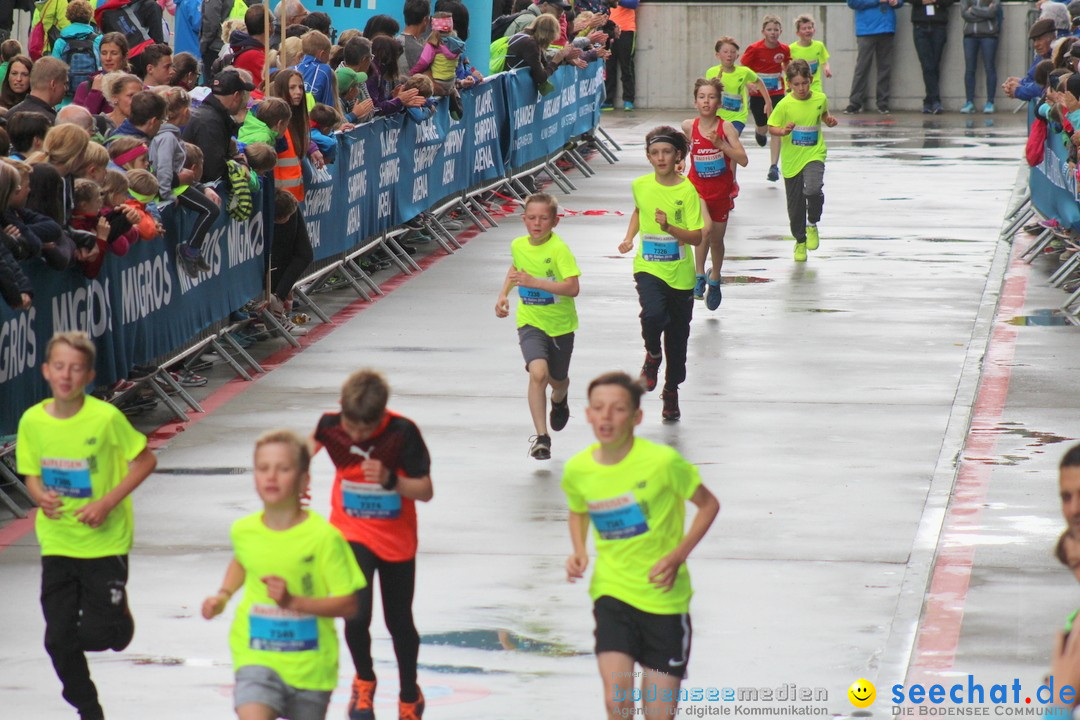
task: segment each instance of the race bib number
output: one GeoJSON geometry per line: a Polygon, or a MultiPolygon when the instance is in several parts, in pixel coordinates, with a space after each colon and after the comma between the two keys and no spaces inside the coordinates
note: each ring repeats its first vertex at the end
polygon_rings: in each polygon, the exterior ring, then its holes
{"type": "Polygon", "coordinates": [[[819,141],[820,126],[796,126],[791,133],[791,141],[793,145],[801,147],[812,147],[817,145],[819,141]]]}
{"type": "Polygon", "coordinates": [[[721,108],[726,111],[734,112],[738,112],[742,110],[743,102],[742,96],[738,94],[723,92],[721,96],[721,108]]]}
{"type": "Polygon", "coordinates": [[[401,495],[393,490],[387,490],[376,484],[347,481],[342,481],[343,509],[348,516],[356,518],[375,519],[395,519],[399,517],[401,512],[401,495]]]}
{"type": "Polygon", "coordinates": [[[75,498],[92,498],[92,488],[89,463],[87,459],[72,460],[68,459],[44,458],[41,462],[43,484],[50,490],[61,496],[75,498]]]}
{"type": "Polygon", "coordinates": [[[631,492],[614,498],[588,503],[588,510],[591,520],[601,539],[608,540],[626,539],[640,535],[648,531],[649,527],[640,506],[631,492]]]}
{"type": "Polygon", "coordinates": [[[519,287],[518,288],[519,297],[524,305],[550,305],[554,304],[556,300],[554,294],[540,289],[519,287]]]}
{"type": "Polygon", "coordinates": [[[781,89],[781,79],[779,74],[759,74],[759,77],[766,88],[770,93],[777,92],[781,89]]]}
{"type": "Polygon", "coordinates": [[[702,178],[714,178],[722,176],[727,170],[725,159],[722,152],[707,152],[693,155],[693,160],[697,175],[702,178]]]}
{"type": "Polygon", "coordinates": [[[298,652],[319,649],[317,617],[293,612],[276,606],[262,605],[253,605],[249,612],[249,621],[250,649],[277,652],[298,652]]]}
{"type": "Polygon", "coordinates": [[[643,235],[642,244],[642,256],[644,260],[658,262],[675,262],[685,257],[685,248],[673,237],[665,234],[657,235],[648,235],[643,235]]]}

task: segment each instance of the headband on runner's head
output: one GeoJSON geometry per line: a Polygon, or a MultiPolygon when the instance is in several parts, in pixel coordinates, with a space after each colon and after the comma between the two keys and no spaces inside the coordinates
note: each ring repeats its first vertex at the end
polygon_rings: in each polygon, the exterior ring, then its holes
{"type": "Polygon", "coordinates": [[[685,146],[685,137],[681,145],[674,136],[664,134],[660,134],[650,139],[647,144],[647,147],[658,142],[664,142],[670,144],[677,149],[683,149],[685,146]]]}

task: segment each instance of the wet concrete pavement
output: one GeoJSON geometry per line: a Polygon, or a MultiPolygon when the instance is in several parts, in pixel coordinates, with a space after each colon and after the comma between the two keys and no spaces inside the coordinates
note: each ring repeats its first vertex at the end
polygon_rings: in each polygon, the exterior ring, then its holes
{"type": "MultiPolygon", "coordinates": [[[[997,233],[1018,175],[1024,129],[1016,115],[974,119],[898,115],[846,118],[831,132],[821,248],[802,266],[791,260],[782,184],[766,183],[767,153],[754,145],[729,228],[724,303],[715,314],[696,304],[680,425],[661,425],[658,394],[647,396],[641,435],[677,446],[696,465],[724,507],[713,529],[692,557],[694,640],[688,687],[824,687],[828,715],[850,714],[845,688],[861,676],[879,685],[873,717],[889,717],[887,687],[921,673],[973,672],[987,682],[1041,679],[1057,619],[1071,607],[1072,580],[1049,555],[1061,523],[1054,468],[1066,438],[1080,436],[1068,371],[1077,361],[1075,328],[1004,323],[1061,302],[1060,294],[1041,287],[1047,269],[1012,266],[997,233]],[[985,498],[975,532],[940,522],[976,393],[986,338],[1000,323],[1010,327],[1011,373],[984,466],[985,498]],[[948,667],[913,642],[939,542],[975,546],[969,590],[951,596],[956,642],[948,667]],[[1019,312],[994,322],[999,285],[1005,272],[1027,279],[1019,312]]],[[[228,560],[229,523],[259,506],[246,469],[256,435],[281,425],[309,432],[322,412],[334,407],[340,382],[354,368],[372,365],[388,373],[394,409],[418,421],[432,452],[436,498],[421,509],[416,618],[423,639],[420,678],[432,718],[600,717],[600,685],[591,651],[592,618],[585,584],[567,585],[562,568],[569,546],[559,480],[564,460],[592,440],[583,412],[587,379],[611,368],[637,372],[642,353],[630,259],[616,256],[631,209],[629,181],[648,170],[642,143],[645,130],[686,116],[660,112],[605,115],[604,124],[625,149],[617,166],[593,159],[597,177],[572,176],[580,191],[560,199],[567,214],[557,230],[571,244],[582,270],[581,320],[571,372],[571,422],[554,440],[552,462],[528,459],[526,382],[511,320],[496,320],[492,308],[520,225],[512,218],[412,278],[201,418],[159,451],[160,469],[136,494],[137,529],[130,588],[138,632],[127,652],[94,657],[92,669],[111,719],[229,717],[231,685],[226,617],[207,623],[196,616],[202,597],[216,589],[228,560]]],[[[31,532],[0,552],[0,602],[6,608],[0,655],[0,716],[45,719],[71,717],[41,645],[37,549],[31,532]]],[[[397,693],[392,648],[377,611],[373,631],[379,686],[377,717],[392,717],[397,693]]],[[[324,454],[314,465],[313,508],[326,512],[332,472],[324,454]]],[[[351,665],[343,654],[339,690],[329,717],[343,716],[351,665]]]]}

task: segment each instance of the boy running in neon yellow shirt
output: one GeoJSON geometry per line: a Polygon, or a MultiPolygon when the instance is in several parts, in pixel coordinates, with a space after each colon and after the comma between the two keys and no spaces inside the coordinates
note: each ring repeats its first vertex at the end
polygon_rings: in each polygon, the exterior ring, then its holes
{"type": "Polygon", "coordinates": [[[517,325],[519,343],[529,375],[528,402],[536,433],[529,454],[537,460],[551,459],[551,441],[546,424],[547,388],[551,386],[551,409],[549,418],[552,431],[564,429],[569,417],[568,394],[568,373],[578,321],[574,299],[578,295],[580,270],[572,253],[564,241],[553,232],[559,221],[557,200],[548,193],[536,193],[526,199],[522,217],[529,234],[514,240],[511,245],[512,262],[495,306],[495,315],[501,319],[509,315],[508,294],[513,287],[518,287],[517,325]]]}
{"type": "Polygon", "coordinates": [[[830,56],[825,46],[822,42],[813,39],[816,31],[815,22],[811,15],[799,15],[795,22],[796,34],[798,38],[797,42],[790,45],[789,48],[792,59],[803,59],[809,64],[813,78],[810,90],[823,93],[822,77],[831,78],[832,74],[828,61],[830,56]]]}
{"type": "Polygon", "coordinates": [[[686,674],[692,632],[688,610],[692,592],[686,560],[711,526],[720,508],[717,498],[702,484],[697,469],[672,448],[634,437],[634,429],[642,420],[640,384],[624,373],[613,371],[590,382],[586,415],[598,441],[566,462],[562,483],[570,511],[569,527],[573,551],[566,564],[569,581],[584,577],[589,561],[586,545],[589,525],[593,525],[597,559],[590,586],[596,620],[595,647],[608,717],[629,717],[635,713],[634,697],[643,698],[645,718],[676,717],[680,683],[686,674]],[[684,534],[685,504],[688,500],[698,508],[688,531],[684,534]],[[635,662],[644,670],[639,696],[633,682],[635,662]]]}
{"type": "Polygon", "coordinates": [[[719,64],[708,69],[705,74],[706,79],[719,77],[723,85],[723,93],[717,114],[725,121],[733,124],[740,135],[746,124],[749,115],[748,86],[756,86],[759,96],[764,98],[764,110],[766,117],[772,112],[772,105],[768,90],[756,72],[747,67],[735,65],[740,47],[733,38],[725,36],[716,40],[715,51],[719,64]]]}
{"type": "Polygon", "coordinates": [[[787,66],[786,74],[792,93],[784,102],[776,106],[768,121],[770,133],[775,137],[782,138],[781,154],[790,226],[795,243],[794,258],[796,262],[806,262],[808,250],[817,250],[820,239],[817,224],[821,219],[824,203],[823,189],[826,154],[826,147],[821,126],[834,127],[838,121],[828,112],[828,102],[825,95],[811,90],[812,75],[809,64],[804,60],[794,60],[787,66]]]}
{"type": "Polygon", "coordinates": [[[342,534],[319,515],[301,507],[301,499],[308,486],[311,452],[306,441],[286,429],[267,432],[256,441],[254,460],[255,487],[265,509],[236,521],[230,529],[234,553],[218,593],[203,600],[202,615],[208,620],[222,613],[230,597],[243,586],[244,592],[229,634],[235,674],[235,710],[240,720],[272,720],[281,717],[297,720],[323,719],[338,678],[338,641],[333,617],[352,617],[358,610],[357,592],[367,584],[342,534]]]}
{"type": "Polygon", "coordinates": [[[20,419],[17,438],[17,470],[25,475],[27,490],[40,508],[34,523],[42,554],[41,602],[46,624],[45,646],[63,686],[63,698],[78,710],[82,720],[101,720],[104,716],[84,653],[88,651],[123,650],[133,638],[134,624],[127,600],[128,556],[133,540],[133,513],[130,495],[156,468],[156,460],[145,439],[114,406],[85,394],[85,388],[94,380],[96,351],[89,337],[80,331],[55,334],[46,347],[43,373],[53,397],[29,408],[20,419]]]}

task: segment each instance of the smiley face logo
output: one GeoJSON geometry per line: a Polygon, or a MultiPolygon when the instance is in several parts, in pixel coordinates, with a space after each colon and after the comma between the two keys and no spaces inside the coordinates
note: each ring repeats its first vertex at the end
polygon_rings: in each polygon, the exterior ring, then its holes
{"type": "Polygon", "coordinates": [[[853,706],[860,708],[865,708],[870,706],[876,698],[876,689],[874,685],[865,679],[861,678],[848,687],[848,697],[853,706]]]}

